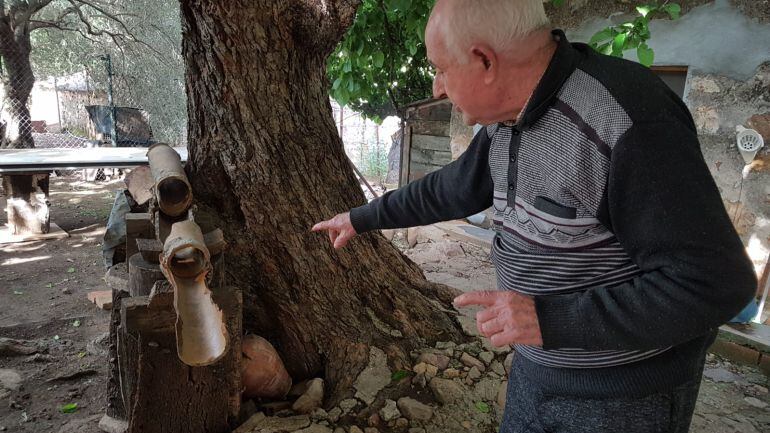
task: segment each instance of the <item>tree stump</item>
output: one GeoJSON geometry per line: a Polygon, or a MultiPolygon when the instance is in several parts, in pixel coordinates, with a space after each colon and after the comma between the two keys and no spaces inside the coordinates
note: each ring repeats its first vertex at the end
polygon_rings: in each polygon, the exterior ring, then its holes
{"type": "Polygon", "coordinates": [[[3,174],[3,186],[7,199],[7,224],[12,235],[31,234],[45,234],[50,232],[49,197],[49,172],[38,173],[3,174]]]}

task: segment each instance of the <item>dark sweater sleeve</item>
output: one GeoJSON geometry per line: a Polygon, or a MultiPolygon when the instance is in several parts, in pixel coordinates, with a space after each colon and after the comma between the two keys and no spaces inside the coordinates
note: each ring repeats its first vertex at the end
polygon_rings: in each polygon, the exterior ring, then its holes
{"type": "Polygon", "coordinates": [[[626,349],[637,350],[667,347],[688,341],[716,328],[736,315],[754,296],[757,284],[753,267],[727,214],[720,195],[700,151],[696,133],[684,124],[673,122],[635,125],[613,149],[609,180],[605,196],[607,214],[599,219],[612,229],[621,244],[643,273],[631,281],[612,287],[597,287],[581,293],[540,297],[535,300],[545,349],[580,348],[588,350],[626,349]]]}
{"type": "Polygon", "coordinates": [[[469,216],[482,211],[491,206],[492,202],[493,186],[488,161],[490,141],[484,127],[476,134],[468,148],[457,160],[430,174],[401,188],[387,193],[366,205],[352,209],[350,213],[351,222],[357,233],[363,233],[370,230],[412,227],[469,216]]]}

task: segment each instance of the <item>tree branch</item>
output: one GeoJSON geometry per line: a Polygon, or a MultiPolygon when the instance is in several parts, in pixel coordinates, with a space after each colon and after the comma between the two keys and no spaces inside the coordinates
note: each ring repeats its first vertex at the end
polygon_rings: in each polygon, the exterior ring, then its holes
{"type": "MultiPolygon", "coordinates": [[[[388,78],[389,82],[387,88],[387,93],[395,111],[401,116],[400,107],[395,97],[391,87],[394,80],[393,74],[394,60],[390,54],[393,52],[389,50],[388,57],[391,57],[388,62],[388,78]]],[[[383,19],[386,35],[392,47],[400,46],[399,42],[395,38],[394,33],[387,16],[387,9],[383,1],[383,0],[378,1],[384,15],[383,19]]]]}
{"type": "Polygon", "coordinates": [[[313,45],[317,50],[326,54],[330,54],[339,41],[355,20],[356,12],[362,0],[327,0],[323,1],[313,0],[300,0],[299,4],[302,12],[297,21],[298,34],[303,38],[303,42],[310,40],[315,41],[313,45]],[[319,35],[326,36],[319,39],[319,35]]]}
{"type": "Polygon", "coordinates": [[[40,29],[47,28],[55,28],[59,30],[66,31],[75,31],[75,28],[70,28],[64,27],[62,23],[58,21],[53,21],[37,20],[31,19],[29,22],[29,28],[30,32],[40,29]]]}
{"type": "MultiPolygon", "coordinates": [[[[134,42],[142,45],[157,55],[162,56],[159,51],[145,42],[137,38],[122,21],[120,17],[130,15],[128,14],[113,14],[108,12],[102,7],[97,5],[93,2],[82,0],[67,0],[72,6],[73,11],[77,16],[79,20],[86,28],[86,32],[93,36],[109,36],[118,48],[122,51],[122,46],[128,41],[134,42]],[[105,29],[96,29],[81,8],[84,5],[90,7],[97,11],[105,17],[113,21],[125,30],[125,34],[113,32],[105,29]]],[[[80,31],[81,35],[84,32],[80,31]]]]}
{"type": "Polygon", "coordinates": [[[40,0],[36,1],[31,1],[27,3],[23,3],[19,2],[15,3],[10,6],[9,15],[12,19],[12,26],[15,30],[25,28],[33,15],[41,10],[52,2],[52,0],[40,0]]]}

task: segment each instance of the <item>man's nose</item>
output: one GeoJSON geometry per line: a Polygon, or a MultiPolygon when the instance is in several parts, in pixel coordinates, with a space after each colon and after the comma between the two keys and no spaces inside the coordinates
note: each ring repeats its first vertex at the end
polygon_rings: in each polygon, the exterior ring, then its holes
{"type": "Polygon", "coordinates": [[[442,99],[447,97],[446,92],[444,86],[443,79],[440,77],[435,77],[433,83],[433,97],[436,99],[442,99]]]}

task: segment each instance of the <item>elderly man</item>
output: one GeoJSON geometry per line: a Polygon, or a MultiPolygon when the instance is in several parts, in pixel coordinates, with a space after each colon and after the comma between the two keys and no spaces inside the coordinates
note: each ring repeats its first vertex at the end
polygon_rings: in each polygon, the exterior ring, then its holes
{"type": "Polygon", "coordinates": [[[337,249],[356,234],[376,229],[416,226],[468,216],[493,206],[496,232],[492,248],[500,291],[469,292],[455,299],[456,306],[479,305],[486,307],[477,314],[478,329],[496,345],[513,344],[517,355],[512,368],[501,432],[687,432],[701,379],[706,350],[713,341],[716,328],[740,310],[753,295],[757,280],[700,152],[696,130],[685,104],[652,73],[638,64],[598,54],[584,44],[570,44],[561,30],[550,31],[541,0],[438,0],[425,31],[428,55],[435,68],[434,97],[448,97],[469,124],[485,124],[462,157],[440,170],[372,202],[317,225],[314,230],[327,230],[337,249]]]}

